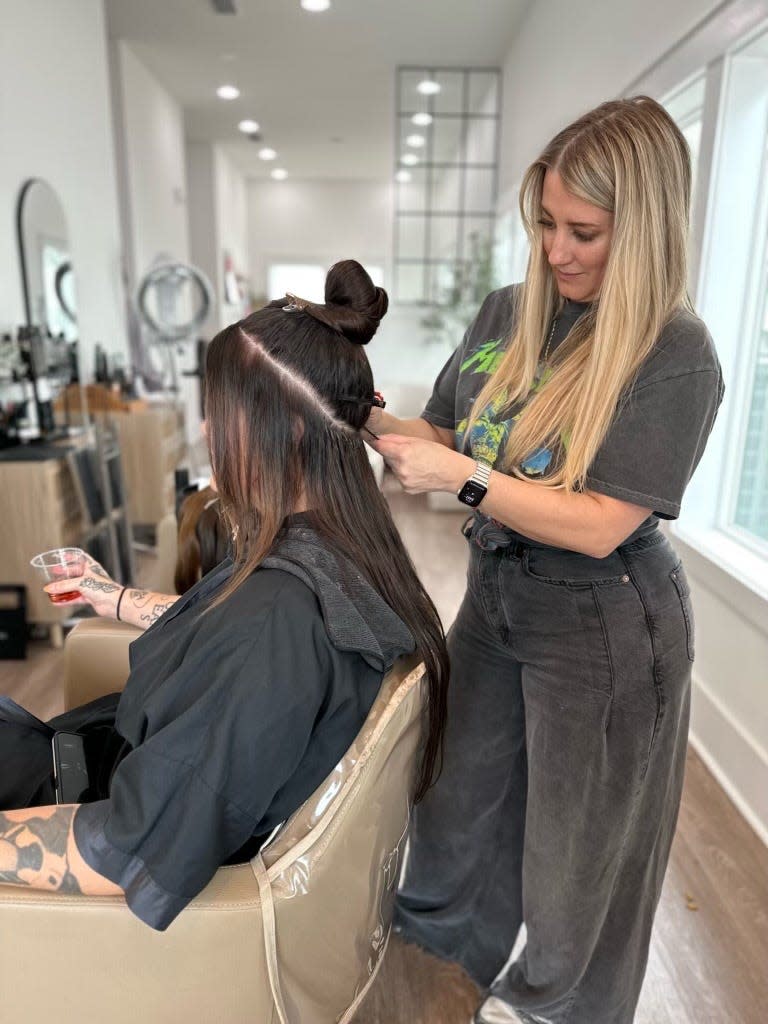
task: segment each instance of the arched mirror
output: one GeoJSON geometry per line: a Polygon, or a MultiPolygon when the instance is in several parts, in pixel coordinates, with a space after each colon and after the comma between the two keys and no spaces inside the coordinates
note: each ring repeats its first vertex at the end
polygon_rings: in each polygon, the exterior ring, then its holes
{"type": "Polygon", "coordinates": [[[56,192],[43,179],[30,179],[22,186],[17,205],[17,232],[22,289],[27,325],[49,331],[54,337],[63,336],[69,342],[77,339],[77,306],[75,282],[65,213],[56,192]]]}

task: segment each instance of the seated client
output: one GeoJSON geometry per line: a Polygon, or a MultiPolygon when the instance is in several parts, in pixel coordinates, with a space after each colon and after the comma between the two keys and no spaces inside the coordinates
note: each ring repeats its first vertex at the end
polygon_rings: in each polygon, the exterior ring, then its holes
{"type": "Polygon", "coordinates": [[[233,542],[233,553],[179,599],[118,586],[94,562],[76,586],[96,610],[149,628],[130,647],[131,672],[123,693],[66,713],[40,729],[5,701],[0,714],[0,882],[86,895],[123,893],[133,913],[153,928],[164,930],[224,863],[243,861],[320,785],[354,740],[378,692],[384,675],[399,655],[418,649],[428,672],[427,726],[416,796],[423,795],[433,775],[444,723],[447,664],[440,619],[418,580],[373,477],[360,432],[374,402],[372,373],[362,347],[374,334],[388,301],[357,262],[344,260],[328,272],[325,305],[282,299],[224,330],[210,343],[206,372],[206,430],[215,487],[233,542]],[[107,721],[107,734],[93,802],[57,806],[53,801],[48,728],[86,731],[107,721]]]}

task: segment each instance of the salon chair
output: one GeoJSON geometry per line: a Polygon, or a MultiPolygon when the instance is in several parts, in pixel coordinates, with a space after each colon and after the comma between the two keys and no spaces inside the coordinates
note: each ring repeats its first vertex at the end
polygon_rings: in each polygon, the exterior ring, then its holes
{"type": "MultiPolygon", "coordinates": [[[[119,897],[75,897],[0,886],[0,985],[3,1020],[28,1022],[146,1024],[342,1024],[351,1020],[381,964],[389,936],[394,895],[405,844],[421,730],[424,667],[414,655],[400,660],[386,676],[380,694],[353,746],[311,798],[294,813],[252,863],[222,867],[203,891],[162,934],[141,923],[119,897]]],[[[128,670],[128,645],[138,632],[130,626],[103,620],[88,620],[72,630],[65,647],[66,700],[69,707],[123,687],[128,670]]]]}
{"type": "Polygon", "coordinates": [[[162,594],[176,594],[174,578],[178,552],[178,524],[176,514],[172,511],[162,518],[156,526],[156,544],[155,557],[145,572],[145,579],[143,584],[146,589],[162,594]]]}

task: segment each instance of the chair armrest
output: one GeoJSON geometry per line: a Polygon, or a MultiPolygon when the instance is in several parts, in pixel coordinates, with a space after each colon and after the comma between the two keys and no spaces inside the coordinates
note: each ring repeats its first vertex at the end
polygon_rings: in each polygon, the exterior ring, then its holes
{"type": "Polygon", "coordinates": [[[64,703],[67,710],[109,693],[122,691],[130,671],[128,651],[130,643],[143,632],[131,625],[107,619],[90,619],[77,624],[67,638],[65,648],[64,703]]]}
{"type": "Polygon", "coordinates": [[[258,886],[250,865],[220,868],[209,885],[163,933],[155,932],[133,916],[122,897],[65,895],[0,885],[0,974],[4,980],[2,1021],[67,1024],[106,1020],[111,1024],[133,1024],[141,1020],[158,1024],[176,1024],[180,1021],[274,1021],[266,961],[258,886]],[[41,971],[45,973],[45,984],[40,984],[41,971]]]}
{"type": "Polygon", "coordinates": [[[143,582],[143,588],[162,594],[176,594],[174,578],[178,552],[177,534],[178,526],[175,514],[171,512],[158,523],[156,530],[156,556],[154,561],[147,567],[146,578],[143,582]]]}

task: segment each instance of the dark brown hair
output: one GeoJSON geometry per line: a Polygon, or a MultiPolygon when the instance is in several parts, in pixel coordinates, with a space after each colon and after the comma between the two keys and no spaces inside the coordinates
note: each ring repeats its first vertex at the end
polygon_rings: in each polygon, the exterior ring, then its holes
{"type": "Polygon", "coordinates": [[[227,556],[229,547],[229,534],[220,514],[220,502],[217,494],[210,486],[188,494],[181,505],[178,514],[178,550],[174,578],[174,585],[178,594],[183,594],[227,556]]]}
{"type": "Polygon", "coordinates": [[[213,471],[225,515],[234,534],[235,573],[216,603],[226,599],[262,562],[280,535],[283,524],[304,494],[311,525],[330,547],[349,559],[409,628],[426,668],[428,684],[428,726],[416,798],[421,799],[436,774],[445,722],[448,661],[444,636],[437,612],[419,580],[375,480],[360,432],[368,417],[374,396],[372,372],[362,346],[370,340],[387,308],[387,293],[375,287],[361,264],[347,259],[331,268],[326,281],[324,305],[281,299],[223,330],[209,345],[206,368],[206,423],[213,471]]]}

